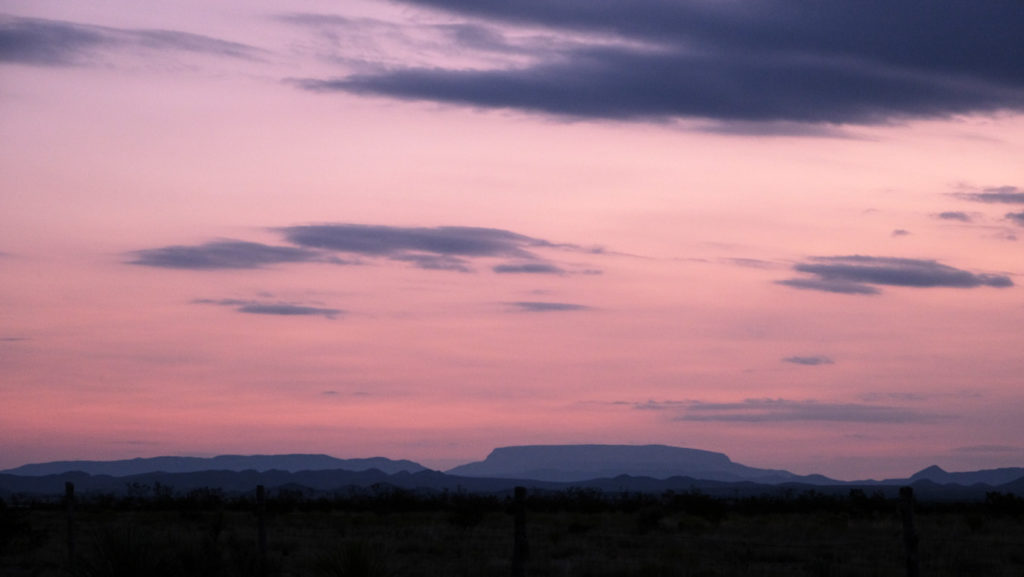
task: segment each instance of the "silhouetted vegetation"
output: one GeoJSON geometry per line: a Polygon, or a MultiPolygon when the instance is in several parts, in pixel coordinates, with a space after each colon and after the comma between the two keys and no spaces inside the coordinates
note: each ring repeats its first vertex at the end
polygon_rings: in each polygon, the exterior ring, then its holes
{"type": "MultiPolygon", "coordinates": [[[[112,577],[117,576],[345,576],[510,575],[513,546],[512,494],[479,494],[460,491],[419,492],[381,485],[313,495],[296,486],[268,490],[265,504],[266,550],[262,556],[258,546],[256,492],[230,495],[213,488],[177,493],[170,487],[137,485],[119,494],[86,494],[75,497],[76,559],[68,560],[66,509],[61,501],[18,496],[0,501],[0,574],[13,577],[26,576],[112,577]]],[[[605,493],[588,488],[559,491],[530,491],[525,501],[529,550],[525,576],[724,576],[735,575],[868,577],[905,575],[899,502],[880,493],[854,489],[842,496],[810,490],[740,498],[717,498],[692,490],[661,493],[605,493]]],[[[993,492],[978,502],[926,502],[915,505],[922,575],[1021,575],[1024,571],[1024,501],[1017,495],[993,492]]]]}

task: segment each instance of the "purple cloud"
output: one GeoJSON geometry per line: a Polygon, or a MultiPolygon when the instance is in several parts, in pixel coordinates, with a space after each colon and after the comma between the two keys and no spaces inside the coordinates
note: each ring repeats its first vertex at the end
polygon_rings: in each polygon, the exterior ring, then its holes
{"type": "Polygon", "coordinates": [[[919,288],[945,287],[960,288],[991,287],[1002,288],[1014,286],[1012,280],[1006,275],[972,273],[931,260],[851,255],[847,256],[813,257],[806,262],[795,265],[794,270],[808,274],[811,278],[782,280],[777,283],[797,288],[849,294],[875,294],[879,292],[873,285],[897,286],[919,288]]]}

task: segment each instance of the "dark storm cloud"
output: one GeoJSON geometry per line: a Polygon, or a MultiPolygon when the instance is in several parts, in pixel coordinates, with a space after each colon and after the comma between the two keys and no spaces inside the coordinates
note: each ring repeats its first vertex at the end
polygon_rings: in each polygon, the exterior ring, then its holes
{"type": "Polygon", "coordinates": [[[1005,218],[1012,221],[1021,226],[1024,226],[1024,212],[1018,213],[1006,213],[1005,218]]]}
{"type": "Polygon", "coordinates": [[[553,274],[558,275],[565,274],[566,271],[554,265],[545,263],[523,263],[519,264],[503,264],[494,266],[492,270],[496,273],[503,274],[553,274]]]}
{"type": "Polygon", "coordinates": [[[252,242],[233,240],[221,240],[194,246],[172,246],[135,251],[130,264],[164,268],[203,270],[232,269],[255,269],[274,264],[319,261],[326,260],[319,252],[303,248],[275,246],[252,242]]]}
{"type": "Polygon", "coordinates": [[[0,15],[0,61],[41,66],[54,66],[82,64],[102,49],[177,51],[202,53],[241,58],[254,58],[261,52],[252,47],[205,36],[170,30],[148,29],[121,29],[72,23],[64,21],[16,17],[0,15]]]}
{"type": "Polygon", "coordinates": [[[793,356],[781,359],[785,362],[796,364],[809,366],[826,365],[834,364],[833,360],[826,356],[818,355],[816,356],[793,356]]]}
{"type": "Polygon", "coordinates": [[[880,291],[870,285],[880,285],[924,288],[937,287],[970,288],[985,286],[1001,288],[1013,286],[1013,282],[1008,276],[992,274],[978,274],[955,268],[930,260],[853,255],[849,256],[815,257],[794,266],[795,271],[810,274],[811,278],[782,280],[777,283],[797,288],[852,294],[874,294],[880,291]]]}
{"type": "Polygon", "coordinates": [[[1014,186],[1001,186],[999,187],[991,187],[983,189],[979,192],[963,193],[956,193],[955,196],[967,200],[988,203],[1017,204],[1024,204],[1024,190],[1014,186]]]}
{"type": "MultiPolygon", "coordinates": [[[[942,117],[954,114],[1024,109],[1024,43],[1020,42],[1024,11],[1018,0],[920,2],[908,0],[839,0],[815,3],[805,0],[765,0],[753,3],[710,2],[698,0],[642,0],[594,1],[405,0],[411,4],[447,11],[467,18],[505,25],[547,29],[550,35],[574,38],[553,51],[519,47],[532,64],[498,69],[394,68],[333,79],[308,79],[298,84],[311,91],[336,91],[493,108],[514,109],[579,118],[634,119],[705,118],[729,122],[837,124],[880,123],[904,117],[942,117]]],[[[498,40],[485,34],[474,37],[483,45],[496,45],[498,40]]]]}
{"type": "Polygon", "coordinates": [[[521,311],[532,312],[548,312],[571,311],[592,310],[588,306],[570,303],[550,302],[523,301],[508,303],[521,311]]]}
{"type": "Polygon", "coordinates": [[[959,211],[946,211],[946,212],[937,213],[936,217],[940,219],[947,220],[953,220],[963,222],[971,222],[971,217],[967,213],[959,211]]]}
{"type": "Polygon", "coordinates": [[[734,422],[788,422],[811,421],[836,422],[889,423],[932,422],[948,418],[947,416],[923,413],[895,406],[851,403],[833,403],[813,401],[799,401],[783,399],[747,399],[741,402],[731,403],[709,403],[695,402],[688,405],[685,413],[676,419],[683,421],[711,421],[734,422]]]}
{"type": "Polygon", "coordinates": [[[241,313],[253,314],[287,316],[322,316],[329,319],[333,319],[340,315],[345,313],[340,309],[316,307],[292,303],[280,302],[265,302],[234,299],[199,299],[192,302],[199,304],[211,304],[230,307],[241,313]]]}

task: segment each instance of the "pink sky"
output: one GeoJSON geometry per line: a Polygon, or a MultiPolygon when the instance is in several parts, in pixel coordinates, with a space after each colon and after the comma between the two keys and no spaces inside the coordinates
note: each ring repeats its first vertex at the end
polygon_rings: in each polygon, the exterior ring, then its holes
{"type": "Polygon", "coordinates": [[[196,1],[141,8],[136,2],[5,1],[0,33],[0,469],[49,460],[294,452],[408,458],[439,469],[482,458],[496,446],[555,443],[659,443],[724,452],[739,463],[849,479],[908,475],[933,463],[951,471],[1024,465],[1024,297],[1024,251],[1024,82],[1008,79],[999,107],[973,93],[945,109],[873,101],[871,118],[821,102],[822,120],[795,105],[767,120],[741,97],[729,111],[604,108],[566,114],[557,100],[494,102],[469,85],[474,70],[523,71],[572,59],[587,42],[610,51],[656,40],[581,28],[556,29],[530,18],[441,11],[422,3],[196,1]],[[469,71],[452,82],[457,95],[397,92],[403,70],[437,72],[469,71]],[[373,84],[396,70],[393,84],[373,84]]]}

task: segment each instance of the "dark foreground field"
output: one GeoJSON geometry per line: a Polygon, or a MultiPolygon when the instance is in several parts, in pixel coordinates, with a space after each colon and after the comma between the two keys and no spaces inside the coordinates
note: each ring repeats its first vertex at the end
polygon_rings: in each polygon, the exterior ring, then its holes
{"type": "MultiPolygon", "coordinates": [[[[65,503],[9,500],[0,505],[0,575],[9,576],[349,576],[510,576],[512,572],[514,503],[510,497],[442,493],[426,496],[380,488],[360,494],[309,499],[296,492],[270,492],[262,514],[266,545],[261,554],[259,533],[260,517],[254,496],[227,498],[216,492],[194,492],[184,497],[158,491],[143,497],[86,497],[76,501],[71,522],[74,555],[69,555],[69,520],[65,503]]],[[[908,574],[899,502],[854,491],[842,498],[811,493],[735,500],[717,499],[694,493],[651,495],[613,495],[572,491],[529,496],[526,501],[527,576],[902,576],[908,574]]],[[[921,576],[1024,576],[1024,518],[1021,498],[996,493],[979,503],[916,503],[913,518],[918,538],[921,576]]]]}

